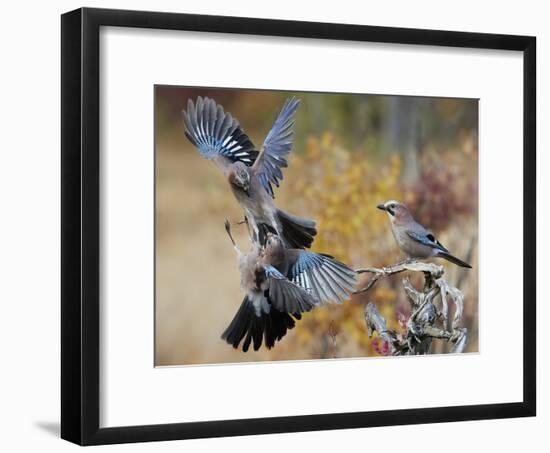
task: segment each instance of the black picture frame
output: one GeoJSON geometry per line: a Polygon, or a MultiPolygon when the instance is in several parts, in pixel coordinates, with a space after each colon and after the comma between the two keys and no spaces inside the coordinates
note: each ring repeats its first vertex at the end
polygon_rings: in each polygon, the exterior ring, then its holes
{"type": "Polygon", "coordinates": [[[89,445],[322,430],[534,416],[536,412],[536,80],[536,37],[352,25],[150,12],[83,8],[61,15],[61,71],[62,75],[61,116],[61,203],[61,272],[61,438],[82,445],[89,445]],[[100,290],[100,168],[99,164],[100,90],[100,29],[107,26],[231,33],[250,35],[251,39],[256,35],[487,49],[513,50],[523,52],[524,67],[523,72],[524,183],[523,242],[524,252],[523,277],[523,400],[510,403],[314,415],[102,428],[99,424],[100,404],[99,304],[100,290]]]}

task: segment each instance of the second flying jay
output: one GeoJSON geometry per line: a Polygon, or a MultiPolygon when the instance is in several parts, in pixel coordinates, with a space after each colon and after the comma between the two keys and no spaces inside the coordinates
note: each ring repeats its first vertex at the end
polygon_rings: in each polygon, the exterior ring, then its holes
{"type": "Polygon", "coordinates": [[[295,324],[295,319],[300,320],[302,312],[308,312],[323,302],[342,303],[354,289],[356,272],[329,255],[319,254],[299,249],[287,249],[278,235],[267,233],[265,247],[253,242],[252,250],[246,254],[242,253],[231,236],[229,221],[226,221],[226,229],[237,253],[241,275],[241,286],[246,295],[234,318],[222,335],[223,339],[237,349],[244,338],[242,348],[245,353],[252,343],[254,350],[258,350],[263,342],[268,349],[274,346],[275,342],[281,339],[295,324]]]}

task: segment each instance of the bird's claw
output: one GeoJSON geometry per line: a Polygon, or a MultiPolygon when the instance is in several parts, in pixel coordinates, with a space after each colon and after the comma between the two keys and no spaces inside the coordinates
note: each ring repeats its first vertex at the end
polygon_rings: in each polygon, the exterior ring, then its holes
{"type": "Polygon", "coordinates": [[[230,223],[228,219],[225,219],[225,223],[224,223],[226,231],[234,247],[236,247],[236,243],[231,233],[231,227],[230,223]]]}

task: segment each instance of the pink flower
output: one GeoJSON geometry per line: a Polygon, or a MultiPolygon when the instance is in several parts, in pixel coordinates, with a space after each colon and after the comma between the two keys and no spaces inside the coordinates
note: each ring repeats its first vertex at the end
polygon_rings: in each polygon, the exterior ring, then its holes
{"type": "Polygon", "coordinates": [[[373,349],[379,354],[385,356],[387,356],[391,354],[391,350],[389,342],[375,338],[372,342],[373,349]]]}

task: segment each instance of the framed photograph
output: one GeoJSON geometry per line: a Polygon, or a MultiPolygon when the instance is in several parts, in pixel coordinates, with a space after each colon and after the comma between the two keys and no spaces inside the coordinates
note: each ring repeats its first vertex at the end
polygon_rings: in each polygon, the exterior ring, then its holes
{"type": "Polygon", "coordinates": [[[535,76],[536,42],[534,37],[84,8],[62,15],[62,438],[81,445],[103,444],[533,416],[536,412],[535,76]]]}

